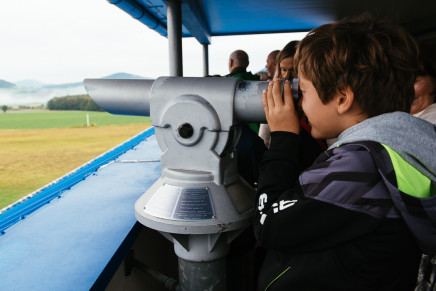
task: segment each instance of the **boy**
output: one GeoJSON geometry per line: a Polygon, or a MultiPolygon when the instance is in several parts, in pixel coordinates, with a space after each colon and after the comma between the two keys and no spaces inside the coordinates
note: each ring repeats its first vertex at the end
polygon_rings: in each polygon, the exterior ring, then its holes
{"type": "Polygon", "coordinates": [[[303,95],[301,105],[310,124],[312,137],[325,139],[338,137],[338,141],[317,159],[314,164],[300,175],[295,171],[299,141],[299,121],[291,96],[289,83],[285,84],[283,100],[280,91],[280,80],[272,82],[262,96],[266,117],[272,132],[271,148],[265,154],[260,169],[258,205],[254,220],[255,235],[260,245],[268,250],[258,277],[258,290],[414,290],[421,250],[430,253],[436,251],[436,232],[427,216],[431,215],[434,223],[435,216],[436,146],[436,130],[433,125],[408,114],[414,96],[413,85],[416,77],[418,48],[412,37],[396,25],[383,21],[375,21],[368,13],[355,18],[349,18],[314,29],[300,42],[294,60],[294,66],[298,74],[303,95]]]}

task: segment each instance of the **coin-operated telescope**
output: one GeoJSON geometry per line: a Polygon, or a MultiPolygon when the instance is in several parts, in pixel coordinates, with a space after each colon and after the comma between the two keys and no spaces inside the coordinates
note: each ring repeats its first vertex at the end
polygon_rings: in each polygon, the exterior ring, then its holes
{"type": "Polygon", "coordinates": [[[241,124],[247,122],[266,122],[261,99],[262,90],[267,88],[268,82],[246,81],[235,78],[198,78],[162,77],[155,80],[124,80],[88,79],[84,81],[87,92],[100,107],[113,114],[150,116],[158,143],[162,151],[161,160],[161,177],[138,200],[135,205],[135,215],[140,223],[158,231],[168,239],[174,243],[175,252],[179,258],[179,285],[181,290],[226,290],[225,265],[225,257],[228,252],[230,242],[251,224],[255,200],[254,191],[238,174],[235,148],[241,132],[241,124]]]}

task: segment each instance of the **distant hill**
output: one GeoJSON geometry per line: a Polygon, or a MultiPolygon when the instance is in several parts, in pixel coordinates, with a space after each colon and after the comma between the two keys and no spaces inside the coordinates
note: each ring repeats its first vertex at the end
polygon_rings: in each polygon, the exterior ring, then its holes
{"type": "Polygon", "coordinates": [[[17,86],[13,83],[11,83],[4,80],[0,80],[0,88],[14,88],[17,86]]]}
{"type": "Polygon", "coordinates": [[[117,73],[109,75],[110,76],[103,77],[103,79],[150,79],[145,77],[140,76],[121,72],[122,73],[117,73]]]}
{"type": "MultiPolygon", "coordinates": [[[[125,73],[119,72],[121,73],[116,73],[101,78],[103,79],[148,79],[146,78],[141,76],[125,73]]],[[[78,87],[83,86],[83,82],[76,82],[74,83],[67,83],[63,84],[49,85],[43,86],[43,88],[51,89],[68,88],[78,87]]]]}

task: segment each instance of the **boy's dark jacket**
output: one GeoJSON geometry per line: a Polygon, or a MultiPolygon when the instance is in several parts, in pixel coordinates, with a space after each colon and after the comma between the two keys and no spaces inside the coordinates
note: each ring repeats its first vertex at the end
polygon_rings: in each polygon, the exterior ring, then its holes
{"type": "Polygon", "coordinates": [[[436,195],[429,198],[418,198],[398,190],[397,179],[401,179],[398,167],[391,162],[392,149],[398,154],[404,168],[416,168],[431,181],[428,191],[434,191],[436,172],[436,131],[434,125],[404,113],[395,112],[368,119],[344,131],[338,138],[338,142],[319,157],[311,167],[301,174],[297,183],[296,158],[299,136],[281,132],[272,133],[271,149],[266,152],[261,165],[257,209],[254,222],[255,234],[261,246],[269,250],[259,274],[258,290],[367,290],[414,290],[416,275],[422,249],[430,253],[436,249],[435,229],[436,217],[436,195]]]}

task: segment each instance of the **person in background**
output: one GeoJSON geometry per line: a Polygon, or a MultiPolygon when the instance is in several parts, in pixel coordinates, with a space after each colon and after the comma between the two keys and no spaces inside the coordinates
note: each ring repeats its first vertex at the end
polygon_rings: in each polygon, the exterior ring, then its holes
{"type": "Polygon", "coordinates": [[[268,81],[270,79],[268,75],[267,71],[260,71],[256,73],[260,78],[260,81],[268,81]]]}
{"type": "MultiPolygon", "coordinates": [[[[293,57],[295,53],[298,41],[291,41],[280,51],[277,53],[275,53],[274,61],[274,65],[271,64],[269,65],[271,72],[269,72],[268,67],[268,59],[270,62],[274,59],[270,58],[270,56],[273,52],[278,52],[276,51],[271,52],[267,59],[267,69],[271,77],[270,79],[279,78],[284,78],[288,80],[290,79],[290,74],[293,68],[293,57]]],[[[266,147],[268,148],[270,143],[270,132],[269,128],[267,124],[261,124],[259,130],[259,135],[264,141],[266,147]]]]}
{"type": "MultiPolygon", "coordinates": [[[[236,50],[231,53],[229,57],[228,66],[230,73],[225,76],[226,77],[242,78],[243,80],[254,81],[260,81],[260,76],[255,74],[253,75],[250,71],[246,71],[249,64],[249,56],[245,51],[241,50],[236,50]]],[[[260,123],[248,123],[247,126],[254,132],[258,135],[260,123]]]]}
{"type": "Polygon", "coordinates": [[[415,94],[415,98],[412,104],[410,113],[416,117],[426,120],[434,124],[436,124],[436,85],[436,70],[434,64],[436,60],[434,55],[430,49],[424,46],[420,46],[420,60],[418,74],[414,86],[415,94]]]}
{"type": "Polygon", "coordinates": [[[434,77],[430,75],[423,75],[417,77],[414,87],[415,87],[415,98],[411,110],[411,114],[417,117],[421,118],[430,122],[436,125],[436,105],[435,101],[436,85],[436,81],[434,77]]]}
{"type": "Polygon", "coordinates": [[[228,64],[229,72],[231,72],[224,77],[239,77],[245,80],[260,80],[260,76],[253,74],[249,71],[247,71],[247,67],[249,66],[249,57],[247,53],[245,51],[241,50],[236,50],[230,54],[228,64]]]}
{"type": "Polygon", "coordinates": [[[278,55],[276,60],[277,62],[275,76],[277,78],[284,78],[288,80],[292,78],[296,78],[297,76],[294,69],[293,62],[294,57],[296,50],[297,44],[298,46],[299,41],[295,40],[290,42],[282,49],[278,55]]]}
{"type": "Polygon", "coordinates": [[[274,77],[276,69],[277,57],[280,52],[280,50],[275,50],[271,52],[270,52],[268,56],[267,57],[266,64],[265,68],[268,75],[268,80],[272,80],[274,77]]]}
{"type": "Polygon", "coordinates": [[[277,55],[281,52],[278,50],[274,50],[268,54],[266,61],[265,71],[263,71],[256,73],[260,76],[260,80],[263,81],[270,81],[274,78],[276,67],[276,61],[277,55]]]}
{"type": "MultiPolygon", "coordinates": [[[[280,52],[280,50],[274,50],[268,54],[266,61],[266,67],[265,65],[266,70],[258,73],[261,81],[272,81],[274,77],[276,69],[277,57],[280,52]]],[[[267,124],[260,124],[259,129],[259,135],[264,141],[266,147],[269,147],[269,142],[270,140],[269,135],[270,133],[267,124]]]]}

